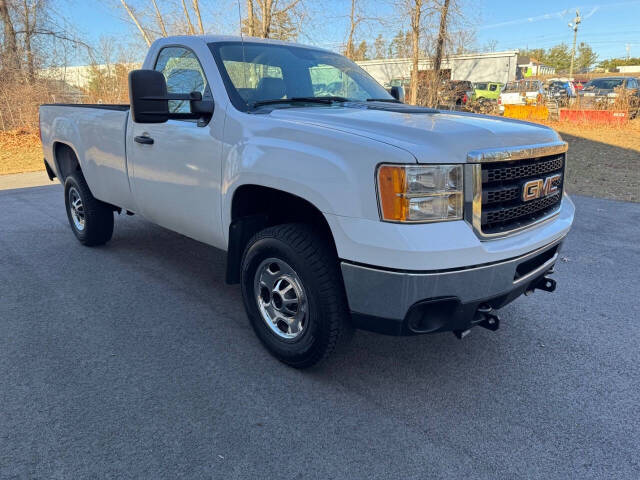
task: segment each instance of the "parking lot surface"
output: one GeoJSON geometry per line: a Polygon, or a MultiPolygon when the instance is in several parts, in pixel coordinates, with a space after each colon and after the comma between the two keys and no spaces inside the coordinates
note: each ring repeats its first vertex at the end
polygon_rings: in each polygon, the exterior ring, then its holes
{"type": "Polygon", "coordinates": [[[291,370],[270,356],[256,338],[244,313],[239,287],[224,285],[225,254],[135,217],[117,216],[113,241],[104,247],[86,249],[74,239],[65,215],[61,185],[0,191],[0,478],[276,478],[280,479],[501,478],[640,478],[640,282],[640,205],[576,196],[577,222],[564,247],[555,274],[559,286],[554,294],[538,292],[501,310],[502,328],[496,333],[477,328],[461,341],[450,334],[397,338],[361,332],[326,362],[308,371],[291,370]]]}

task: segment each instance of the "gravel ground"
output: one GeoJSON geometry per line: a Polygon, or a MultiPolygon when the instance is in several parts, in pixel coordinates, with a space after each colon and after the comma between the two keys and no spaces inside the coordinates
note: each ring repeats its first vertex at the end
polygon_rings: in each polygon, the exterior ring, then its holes
{"type": "Polygon", "coordinates": [[[567,168],[567,187],[569,192],[604,198],[626,201],[640,202],[640,123],[635,121],[626,128],[598,128],[591,126],[574,126],[566,124],[552,125],[569,144],[567,168]]]}
{"type": "Polygon", "coordinates": [[[416,478],[640,479],[640,333],[637,279],[640,263],[640,205],[575,196],[578,214],[557,269],[558,290],[552,295],[542,292],[519,300],[502,311],[503,326],[497,333],[475,328],[462,342],[447,334],[397,339],[359,331],[348,346],[314,369],[300,372],[278,363],[260,346],[243,312],[239,287],[224,285],[224,253],[152,225],[136,217],[117,217],[114,240],[105,247],[86,249],[74,239],[64,214],[61,185],[0,191],[0,478],[216,478],[338,478],[363,479],[416,478]]]}

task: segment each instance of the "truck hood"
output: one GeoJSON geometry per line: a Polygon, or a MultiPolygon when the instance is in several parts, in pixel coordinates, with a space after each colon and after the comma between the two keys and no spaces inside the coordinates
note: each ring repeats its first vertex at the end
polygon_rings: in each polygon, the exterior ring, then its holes
{"type": "Polygon", "coordinates": [[[467,161],[467,153],[476,150],[525,146],[559,141],[560,137],[556,132],[545,126],[509,119],[456,112],[423,110],[408,108],[403,112],[403,108],[394,111],[356,106],[339,105],[327,107],[309,107],[274,109],[269,115],[281,120],[323,127],[357,135],[399,147],[411,153],[419,163],[463,163],[467,161]]]}

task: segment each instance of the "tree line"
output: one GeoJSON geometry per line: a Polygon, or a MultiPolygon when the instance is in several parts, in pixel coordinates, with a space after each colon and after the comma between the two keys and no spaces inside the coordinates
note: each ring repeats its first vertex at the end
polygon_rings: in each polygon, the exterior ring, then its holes
{"type": "MultiPolygon", "coordinates": [[[[570,67],[572,54],[572,47],[565,43],[561,43],[548,49],[538,48],[529,50],[527,49],[521,49],[521,55],[528,56],[546,65],[553,67],[558,71],[568,71],[570,67]]],[[[589,69],[597,62],[598,56],[588,44],[582,42],[576,47],[574,68],[576,72],[585,71],[589,69]]]]}

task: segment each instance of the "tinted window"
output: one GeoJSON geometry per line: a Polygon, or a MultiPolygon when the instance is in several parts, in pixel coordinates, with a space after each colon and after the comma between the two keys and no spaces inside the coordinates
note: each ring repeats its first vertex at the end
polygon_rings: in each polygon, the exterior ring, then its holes
{"type": "MultiPolygon", "coordinates": [[[[183,94],[195,91],[199,92],[205,96],[208,92],[208,88],[205,76],[201,66],[197,58],[193,52],[187,49],[179,47],[169,47],[163,49],[158,56],[156,63],[155,70],[162,72],[164,74],[167,84],[167,89],[169,93],[178,93],[183,94]]],[[[190,109],[189,102],[181,100],[171,100],[169,103],[169,111],[173,113],[189,113],[190,109]]]]}
{"type": "Polygon", "coordinates": [[[498,84],[491,84],[489,87],[489,91],[496,91],[498,86],[496,85],[498,84]]]}
{"type": "Polygon", "coordinates": [[[475,86],[476,89],[481,90],[487,90],[487,84],[485,83],[477,83],[475,86]]]}
{"type": "Polygon", "coordinates": [[[588,82],[584,88],[584,90],[599,89],[610,89],[612,90],[616,88],[621,86],[623,82],[623,79],[599,78],[601,79],[595,79],[588,82]]]}
{"type": "Polygon", "coordinates": [[[315,97],[338,96],[353,100],[362,101],[372,98],[393,99],[389,93],[368,74],[353,62],[340,55],[331,52],[287,45],[229,42],[208,44],[211,50],[225,81],[225,85],[232,101],[237,108],[244,110],[251,108],[254,102],[300,97],[315,97]]]}

